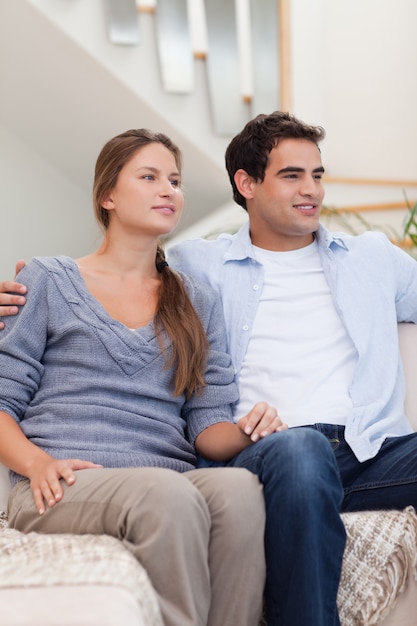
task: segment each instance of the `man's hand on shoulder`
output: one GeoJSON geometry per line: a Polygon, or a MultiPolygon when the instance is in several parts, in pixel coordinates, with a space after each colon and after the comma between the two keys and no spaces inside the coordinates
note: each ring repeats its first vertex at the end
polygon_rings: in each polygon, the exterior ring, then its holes
{"type": "MultiPolygon", "coordinates": [[[[0,281],[0,317],[4,317],[17,314],[20,309],[17,307],[24,305],[26,301],[24,295],[26,292],[26,287],[22,284],[12,281],[0,281]]],[[[15,274],[16,276],[25,265],[25,261],[19,260],[16,264],[16,269],[15,274]]],[[[4,329],[4,322],[0,320],[0,330],[4,329]]]]}

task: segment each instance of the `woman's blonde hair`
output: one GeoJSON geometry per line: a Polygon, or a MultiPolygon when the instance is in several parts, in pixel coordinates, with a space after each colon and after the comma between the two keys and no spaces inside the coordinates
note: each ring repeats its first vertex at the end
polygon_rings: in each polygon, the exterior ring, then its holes
{"type": "MultiPolygon", "coordinates": [[[[155,262],[157,269],[161,276],[161,285],[156,313],[154,317],[155,331],[165,356],[166,352],[160,331],[165,332],[172,344],[172,353],[170,358],[165,360],[167,367],[175,367],[174,381],[175,395],[185,393],[187,397],[201,389],[204,384],[204,375],[207,351],[207,337],[186,290],[182,278],[166,264],[162,244],[158,244],[155,262]]],[[[98,222],[106,231],[110,222],[109,212],[102,206],[103,200],[116,185],[120,171],[138,150],[149,144],[158,143],[166,147],[173,155],[179,172],[181,173],[182,157],[179,149],[164,133],[155,133],[146,129],[134,129],[125,132],[113,138],[104,145],[97,159],[93,187],[93,199],[95,214],[98,222]]]]}

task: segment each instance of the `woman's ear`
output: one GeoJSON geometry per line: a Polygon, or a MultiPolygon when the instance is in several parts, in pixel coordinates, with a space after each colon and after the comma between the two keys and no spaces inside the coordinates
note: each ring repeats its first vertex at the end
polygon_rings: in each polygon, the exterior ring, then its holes
{"type": "Polygon", "coordinates": [[[105,195],[101,201],[100,204],[102,207],[103,208],[107,210],[111,210],[114,209],[114,204],[111,193],[110,193],[106,195],[105,195]]]}
{"type": "Polygon", "coordinates": [[[252,197],[253,178],[243,169],[240,169],[235,172],[234,179],[237,188],[239,192],[243,197],[247,199],[251,199],[252,197]]]}

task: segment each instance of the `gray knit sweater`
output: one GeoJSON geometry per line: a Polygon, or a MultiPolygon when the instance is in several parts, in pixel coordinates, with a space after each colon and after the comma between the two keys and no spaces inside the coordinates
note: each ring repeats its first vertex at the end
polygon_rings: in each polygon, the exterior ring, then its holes
{"type": "MultiPolygon", "coordinates": [[[[185,285],[209,338],[210,346],[205,378],[207,384],[202,393],[187,400],[184,396],[173,397],[172,370],[167,370],[152,324],[134,331],[111,318],[97,300],[89,293],[74,261],[67,257],[36,258],[23,269],[18,279],[28,287],[28,302],[15,317],[9,318],[5,330],[0,335],[0,409],[14,417],[28,438],[55,458],[79,458],[95,462],[108,467],[158,466],[180,471],[194,469],[196,460],[194,446],[195,437],[207,427],[221,421],[232,421],[230,404],[238,400],[230,358],[225,351],[225,334],[222,310],[216,295],[210,288],[184,276],[185,285]]],[[[20,477],[12,474],[12,484],[20,477]]]]}

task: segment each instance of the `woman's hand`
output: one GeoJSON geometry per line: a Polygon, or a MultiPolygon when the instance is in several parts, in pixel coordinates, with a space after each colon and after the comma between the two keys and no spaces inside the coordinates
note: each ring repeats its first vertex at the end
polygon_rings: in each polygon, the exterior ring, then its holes
{"type": "Polygon", "coordinates": [[[236,423],[228,422],[219,422],[208,427],[199,434],[195,442],[196,451],[206,458],[218,461],[227,461],[247,447],[254,444],[260,439],[273,433],[289,428],[279,417],[275,408],[270,406],[265,402],[258,402],[251,411],[236,423]]]}
{"type": "Polygon", "coordinates": [[[63,498],[63,492],[61,480],[64,480],[69,486],[74,484],[76,480],[75,471],[79,470],[103,467],[91,462],[74,459],[57,460],[46,454],[41,461],[37,461],[33,468],[28,474],[34,499],[35,505],[40,515],[44,513],[46,509],[45,504],[50,507],[54,506],[63,498]]]}
{"type": "Polygon", "coordinates": [[[276,409],[265,402],[257,402],[249,413],[240,419],[237,424],[242,433],[250,437],[251,441],[255,442],[262,438],[264,438],[273,433],[287,429],[289,427],[282,422],[281,418],[279,417],[276,409]]]}

